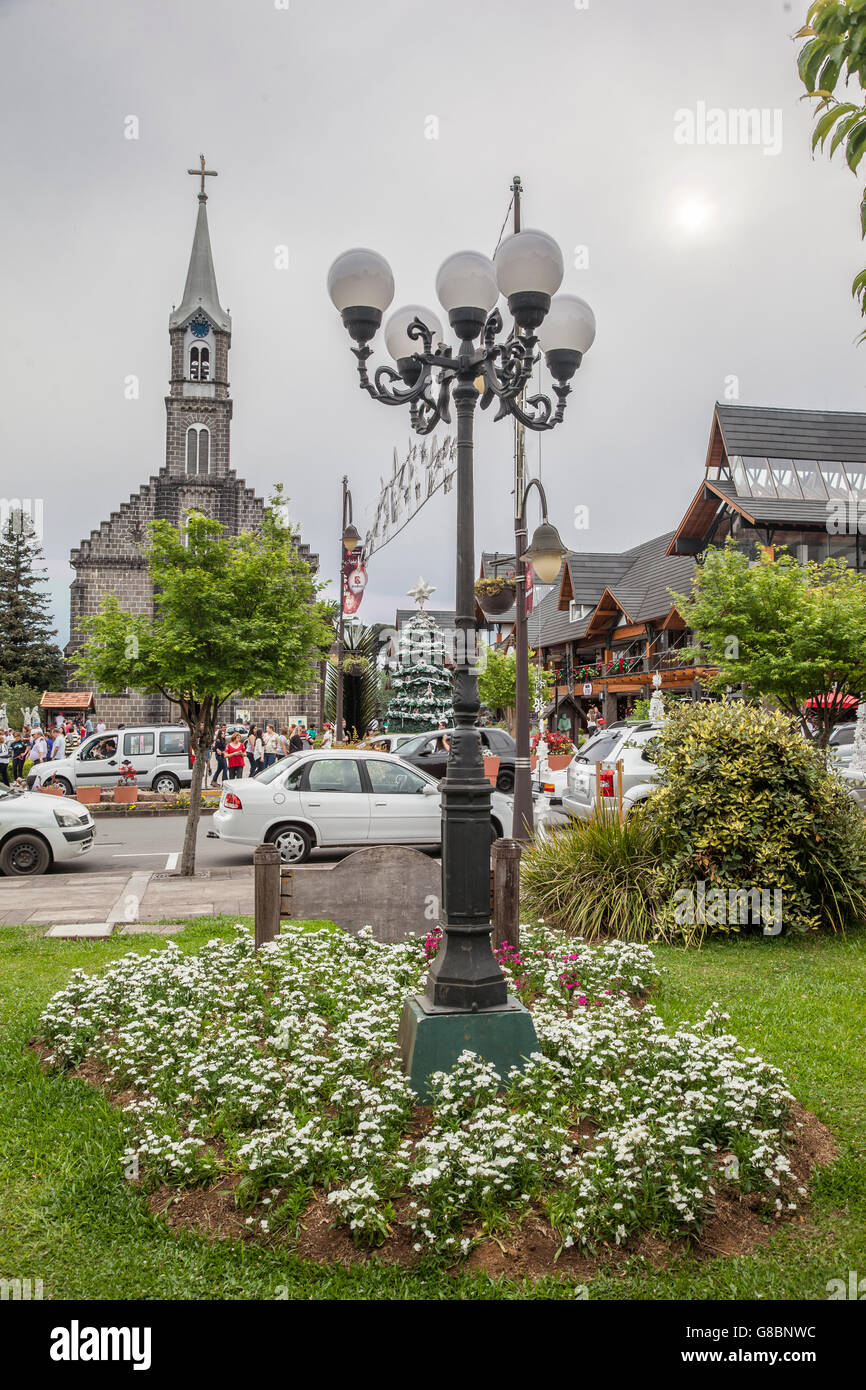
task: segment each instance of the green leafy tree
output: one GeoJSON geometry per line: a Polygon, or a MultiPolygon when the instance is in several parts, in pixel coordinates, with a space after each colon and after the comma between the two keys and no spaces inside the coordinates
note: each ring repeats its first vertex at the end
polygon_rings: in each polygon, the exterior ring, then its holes
{"type": "MultiPolygon", "coordinates": [[[[866,151],[866,104],[861,97],[866,85],[866,0],[815,0],[808,8],[806,22],[795,37],[807,39],[798,55],[799,74],[807,90],[807,96],[817,102],[812,140],[813,151],[820,145],[823,152],[829,139],[829,157],[842,147],[848,167],[856,174],[866,151]],[[836,95],[837,87],[850,88],[853,81],[854,100],[842,100],[836,95]]],[[[866,272],[864,268],[854,279],[852,293],[866,316],[866,272]]],[[[860,205],[861,236],[866,237],[866,193],[864,189],[860,205]]]]}
{"type": "MultiPolygon", "coordinates": [[[[479,692],[482,703],[499,718],[504,718],[512,735],[514,728],[516,697],[516,657],[513,649],[506,653],[492,649],[487,652],[485,668],[479,675],[479,692]]],[[[539,697],[548,698],[555,675],[532,664],[534,652],[529,651],[529,697],[530,709],[535,705],[539,697]]]]}
{"type": "Polygon", "coordinates": [[[229,537],[219,523],[192,512],[181,529],[161,520],[150,524],[147,564],[154,591],[154,617],[124,613],[112,595],[98,614],[86,621],[87,640],[79,652],[79,672],[101,689],[130,688],[163,695],[177,703],[190,730],[195,761],[180,873],[194,874],[196,835],[206,763],[222,703],[237,689],[254,698],[266,691],[299,689],[313,682],[321,649],[330,646],[331,634],[313,571],[297,551],[278,490],[259,530],[229,537]]]}
{"type": "Polygon", "coordinates": [[[866,577],[838,560],[800,564],[790,555],[753,565],[730,541],[723,549],[710,549],[696,574],[691,596],[673,594],[673,599],[699,645],[689,655],[703,656],[720,669],[715,686],[744,683],[754,695],[772,698],[787,713],[803,722],[806,702],[815,700],[819,746],[825,747],[846,695],[857,697],[866,690],[866,577]]]}
{"type": "Polygon", "coordinates": [[[39,696],[47,689],[65,688],[66,679],[63,653],[55,641],[56,631],[51,625],[45,588],[46,578],[42,568],[43,556],[31,518],[21,510],[9,512],[0,536],[0,683],[39,688],[39,696]]]}

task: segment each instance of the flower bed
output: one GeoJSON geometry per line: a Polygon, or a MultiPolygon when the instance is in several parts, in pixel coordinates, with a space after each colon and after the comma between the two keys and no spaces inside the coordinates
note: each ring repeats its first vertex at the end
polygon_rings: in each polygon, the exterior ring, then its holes
{"type": "Polygon", "coordinates": [[[555,1252],[628,1245],[648,1231],[669,1239],[699,1231],[722,1192],[745,1195],[765,1213],[787,1215],[804,1192],[787,1156],[790,1096],[780,1072],[739,1046],[715,1009],[700,1023],[668,1032],[644,996],[658,974],[649,947],[614,941],[593,948],[539,927],[525,930],[521,950],[499,952],[510,988],[531,1007],[541,1050],[502,1087],[492,1068],[470,1052],[434,1082],[432,1106],[418,1107],[401,1071],[395,1036],[404,998],[421,988],[434,938],[394,946],[321,928],[305,932],[296,926],[257,953],[245,927],[231,941],[213,940],[196,955],[184,955],[173,942],[145,954],[127,954],[94,977],[77,970],[45,1010],[41,1023],[45,1064],[96,1078],[120,1101],[128,1118],[129,1148],[124,1160],[148,1190],[193,1195],[225,1193],[249,1234],[296,1239],[313,1223],[344,1228],[360,1248],[388,1244],[410,1261],[426,1255],[459,1261],[485,1233],[516,1233],[530,1216],[547,1227],[555,1252]]]}

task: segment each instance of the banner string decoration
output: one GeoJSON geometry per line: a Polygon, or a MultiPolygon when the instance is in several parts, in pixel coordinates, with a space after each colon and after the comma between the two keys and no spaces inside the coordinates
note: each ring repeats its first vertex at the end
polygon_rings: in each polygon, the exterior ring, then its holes
{"type": "Polygon", "coordinates": [[[437,491],[451,492],[456,471],[456,438],[447,435],[441,444],[432,438],[410,443],[407,454],[402,464],[398,464],[397,450],[394,451],[392,476],[387,480],[380,478],[380,493],[373,522],[365,537],[364,550],[367,559],[394,539],[437,491]]]}

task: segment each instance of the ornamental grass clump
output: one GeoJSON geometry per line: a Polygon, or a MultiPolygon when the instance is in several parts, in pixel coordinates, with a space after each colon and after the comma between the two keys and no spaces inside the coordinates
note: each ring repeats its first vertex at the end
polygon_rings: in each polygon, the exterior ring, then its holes
{"type": "Polygon", "coordinates": [[[539,926],[522,928],[520,948],[503,947],[498,956],[509,987],[532,1011],[540,1048],[522,1069],[500,1077],[489,1062],[466,1050],[450,1071],[432,1077],[430,1106],[418,1107],[403,1072],[396,1039],[405,996],[421,992],[428,965],[422,939],[388,945],[333,929],[293,925],[257,952],[247,928],[190,956],[173,944],[114,960],[95,977],[76,970],[45,1010],[40,1027],[49,1066],[63,1070],[90,1058],[107,1077],[109,1090],[122,1101],[129,1142],[118,1169],[135,1170],[145,1191],[170,1183],[182,1194],[217,1182],[232,1188],[251,1235],[290,1242],[316,1202],[366,1250],[397,1237],[417,1257],[459,1261],[484,1234],[516,1233],[528,1215],[548,1220],[563,1245],[621,1244],[644,1229],[671,1236],[699,1231],[721,1182],[758,1194],[770,1215],[790,1211],[804,1191],[791,1178],[787,1156],[789,1093],[780,1072],[739,1046],[714,1008],[703,1021],[668,1031],[645,996],[659,973],[649,946],[617,940],[594,945],[539,926]]]}
{"type": "Polygon", "coordinates": [[[660,846],[657,874],[661,932],[700,938],[707,931],[738,931],[744,926],[736,895],[756,892],[781,905],[781,925],[788,931],[837,930],[866,918],[866,821],[819,749],[806,741],[788,715],[739,702],[681,705],[672,709],[654,756],[661,777],[645,811],[660,846]],[[695,911],[696,894],[702,894],[702,911],[695,911]]]}
{"type": "Polygon", "coordinates": [[[608,936],[630,941],[660,939],[664,934],[657,924],[655,876],[659,857],[658,839],[653,826],[640,811],[632,812],[621,826],[616,816],[602,810],[586,820],[572,819],[567,825],[534,842],[524,854],[521,866],[522,907],[528,913],[571,934],[594,940],[608,936]]]}

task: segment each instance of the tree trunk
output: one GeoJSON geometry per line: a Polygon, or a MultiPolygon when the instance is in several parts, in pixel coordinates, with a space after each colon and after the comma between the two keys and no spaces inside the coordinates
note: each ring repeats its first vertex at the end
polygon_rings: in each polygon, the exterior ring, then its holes
{"type": "Polygon", "coordinates": [[[190,793],[190,804],[185,829],[183,847],[179,875],[190,877],[194,875],[198,825],[201,813],[201,794],[207,768],[208,754],[213,738],[215,716],[201,715],[198,720],[189,719],[191,747],[195,755],[190,793]]]}

